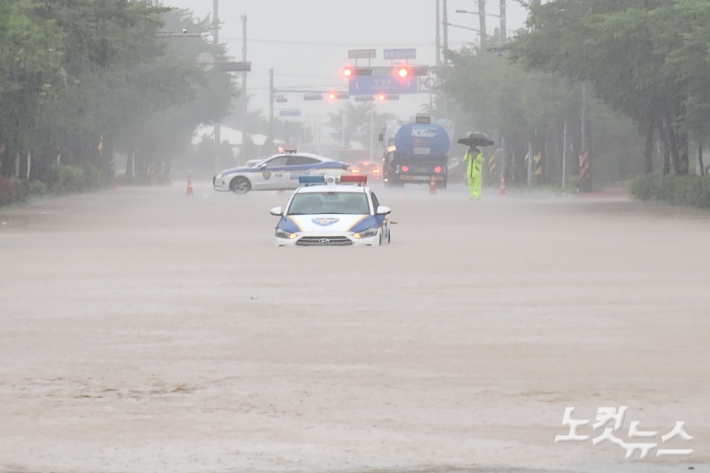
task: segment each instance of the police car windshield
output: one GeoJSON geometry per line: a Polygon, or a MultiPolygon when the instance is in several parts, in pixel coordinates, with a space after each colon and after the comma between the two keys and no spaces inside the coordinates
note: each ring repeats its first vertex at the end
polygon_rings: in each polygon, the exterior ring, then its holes
{"type": "Polygon", "coordinates": [[[321,192],[317,193],[300,193],[295,195],[289,208],[288,215],[336,214],[355,214],[360,215],[369,214],[369,206],[365,193],[337,192],[321,192]]]}

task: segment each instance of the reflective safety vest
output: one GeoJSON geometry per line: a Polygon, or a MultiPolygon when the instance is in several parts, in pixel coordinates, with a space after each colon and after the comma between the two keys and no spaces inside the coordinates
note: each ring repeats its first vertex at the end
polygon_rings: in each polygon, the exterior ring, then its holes
{"type": "Polygon", "coordinates": [[[463,159],[464,162],[468,162],[467,175],[468,178],[476,178],[480,179],[482,174],[482,170],[484,159],[482,152],[479,152],[474,158],[470,150],[466,152],[466,153],[463,159]]]}

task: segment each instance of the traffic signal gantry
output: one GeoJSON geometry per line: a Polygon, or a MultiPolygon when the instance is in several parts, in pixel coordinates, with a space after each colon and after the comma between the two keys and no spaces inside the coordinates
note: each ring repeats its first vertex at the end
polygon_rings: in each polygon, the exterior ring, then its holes
{"type": "Polygon", "coordinates": [[[390,100],[397,100],[400,94],[415,94],[419,92],[419,77],[429,75],[431,69],[427,66],[418,66],[407,64],[400,64],[386,67],[368,66],[364,67],[349,65],[343,66],[341,74],[348,82],[348,90],[350,95],[361,101],[368,101],[368,98],[357,98],[371,96],[373,100],[381,101],[390,100]]]}
{"type": "MultiPolygon", "coordinates": [[[[354,50],[349,52],[349,59],[357,59],[368,58],[368,66],[362,67],[358,65],[347,65],[342,68],[342,76],[348,80],[348,91],[333,91],[301,90],[286,88],[277,89],[274,85],[274,70],[270,69],[270,108],[269,113],[270,129],[273,129],[274,115],[274,103],[288,103],[287,94],[303,94],[302,99],[306,101],[322,101],[325,97],[330,103],[340,100],[352,98],[356,101],[374,101],[383,102],[393,100],[399,100],[401,94],[415,94],[419,92],[418,76],[429,76],[430,67],[405,64],[393,64],[387,67],[369,65],[369,59],[375,58],[376,54],[375,50],[354,50]]],[[[411,48],[401,50],[385,50],[385,59],[392,60],[407,60],[416,58],[416,51],[411,48]]]]}
{"type": "Polygon", "coordinates": [[[427,76],[429,72],[429,66],[417,66],[405,65],[385,67],[362,67],[346,65],[342,70],[342,74],[347,80],[357,76],[389,76],[401,79],[406,79],[410,77],[427,76]]]}

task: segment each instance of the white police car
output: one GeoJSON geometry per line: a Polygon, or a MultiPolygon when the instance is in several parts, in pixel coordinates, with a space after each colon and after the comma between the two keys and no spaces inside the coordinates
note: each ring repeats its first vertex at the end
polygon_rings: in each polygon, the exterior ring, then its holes
{"type": "Polygon", "coordinates": [[[303,186],[296,190],[291,197],[285,209],[278,207],[271,209],[271,214],[281,218],[275,229],[275,245],[280,246],[372,246],[390,243],[390,227],[388,216],[391,211],[389,207],[381,206],[374,192],[366,186],[367,176],[329,176],[305,176],[298,179],[303,186]]]}
{"type": "Polygon", "coordinates": [[[213,186],[215,191],[230,191],[236,194],[245,194],[253,190],[279,190],[296,189],[299,185],[298,178],[303,175],[341,174],[347,171],[349,165],[318,155],[307,153],[288,152],[272,156],[263,160],[254,166],[244,166],[221,171],[213,179],[213,186]]]}

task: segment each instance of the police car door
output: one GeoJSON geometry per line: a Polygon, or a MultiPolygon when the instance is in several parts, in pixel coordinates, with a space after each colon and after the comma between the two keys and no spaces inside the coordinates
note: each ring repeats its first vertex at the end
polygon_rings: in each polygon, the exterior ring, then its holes
{"type": "Polygon", "coordinates": [[[380,205],[379,201],[374,192],[370,191],[370,198],[372,205],[372,214],[378,219],[382,219],[381,228],[382,241],[389,241],[389,234],[390,230],[389,225],[389,219],[385,216],[383,219],[381,216],[377,216],[377,209],[380,205]]]}
{"type": "Polygon", "coordinates": [[[294,189],[299,187],[299,177],[305,175],[310,175],[321,162],[320,160],[305,156],[297,155],[291,155],[288,160],[289,182],[288,187],[294,189]]]}
{"type": "Polygon", "coordinates": [[[288,156],[277,156],[267,161],[261,165],[252,182],[252,188],[261,190],[280,189],[288,188],[285,183],[288,179],[288,173],[287,168],[288,156]]]}

